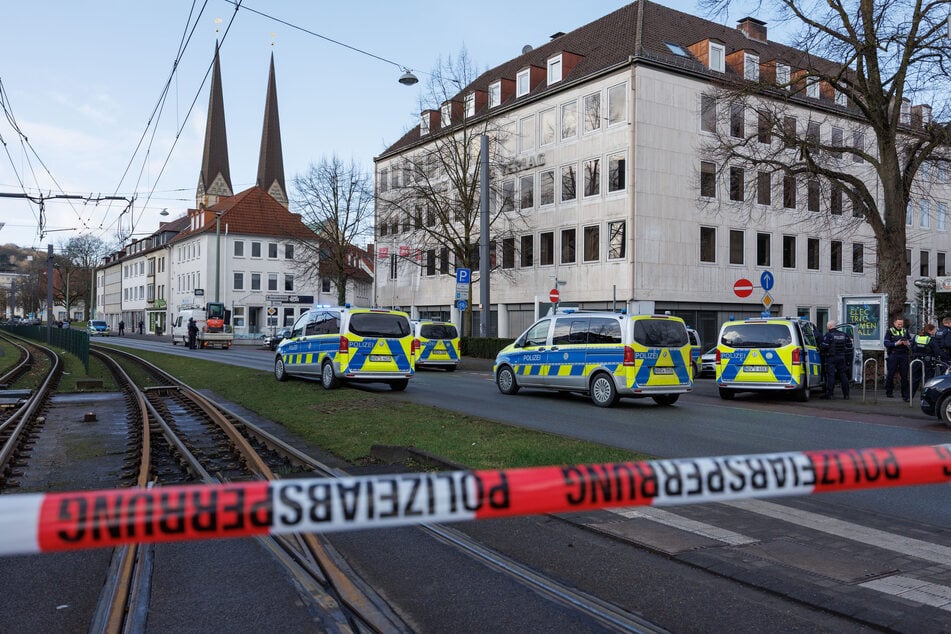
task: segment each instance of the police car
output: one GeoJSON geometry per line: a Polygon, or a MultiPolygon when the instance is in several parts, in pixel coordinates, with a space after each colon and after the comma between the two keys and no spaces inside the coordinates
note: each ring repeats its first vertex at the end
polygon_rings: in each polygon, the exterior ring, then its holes
{"type": "Polygon", "coordinates": [[[611,407],[622,397],[651,397],[660,405],[671,405],[693,388],[689,339],[683,319],[667,315],[642,315],[632,316],[610,312],[563,310],[539,320],[497,355],[494,366],[495,379],[500,392],[509,395],[515,394],[522,388],[539,388],[588,394],[596,406],[611,407]]]}
{"type": "Polygon", "coordinates": [[[416,361],[417,368],[427,367],[442,368],[449,372],[455,371],[460,361],[460,340],[458,331],[455,325],[449,322],[421,320],[413,323],[415,337],[419,343],[419,349],[416,361]]]}
{"type": "Polygon", "coordinates": [[[824,386],[824,381],[816,332],[812,323],[798,318],[779,317],[775,318],[756,318],[725,322],[721,328],[716,352],[716,380],[721,398],[729,400],[739,391],[767,391],[772,390],[793,392],[798,401],[809,401],[811,390],[824,386]]]}
{"type": "Polygon", "coordinates": [[[384,382],[393,390],[404,390],[415,373],[415,358],[418,346],[407,314],[400,311],[342,306],[337,307],[316,305],[298,318],[287,338],[280,342],[276,351],[274,373],[277,381],[285,381],[288,377],[319,378],[324,389],[334,389],[344,382],[384,382]]]}
{"type": "Polygon", "coordinates": [[[702,342],[698,331],[692,328],[687,328],[688,336],[690,343],[690,353],[694,379],[698,377],[702,374],[701,373],[702,342]]]}

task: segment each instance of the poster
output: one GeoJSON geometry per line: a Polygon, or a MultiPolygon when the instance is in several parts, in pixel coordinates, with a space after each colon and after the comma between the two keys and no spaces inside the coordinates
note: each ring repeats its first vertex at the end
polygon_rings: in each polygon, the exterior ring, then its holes
{"type": "Polygon", "coordinates": [[[882,320],[885,313],[884,309],[885,305],[884,296],[864,296],[860,297],[842,297],[842,322],[855,325],[857,333],[865,349],[882,347],[883,333],[883,328],[888,326],[882,320]]]}

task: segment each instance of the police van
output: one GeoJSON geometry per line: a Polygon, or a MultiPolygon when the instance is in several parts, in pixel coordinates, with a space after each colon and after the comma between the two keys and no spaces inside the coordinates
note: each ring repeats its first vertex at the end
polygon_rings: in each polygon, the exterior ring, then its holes
{"type": "Polygon", "coordinates": [[[495,381],[502,394],[515,394],[522,388],[541,388],[587,394],[596,406],[611,407],[622,397],[651,397],[660,405],[671,405],[693,388],[689,339],[683,319],[667,315],[627,315],[610,312],[561,310],[555,314],[541,319],[497,355],[494,366],[495,381]]]}
{"type": "Polygon", "coordinates": [[[716,379],[721,399],[730,400],[740,391],[791,391],[798,401],[809,401],[811,390],[824,386],[820,352],[815,328],[811,322],[791,317],[755,318],[725,322],[720,331],[716,355],[716,379]]]}
{"type": "Polygon", "coordinates": [[[417,368],[425,367],[442,368],[449,372],[455,371],[459,364],[460,358],[460,341],[458,330],[452,322],[422,320],[413,322],[415,338],[420,343],[416,363],[417,368]]]}
{"type": "Polygon", "coordinates": [[[404,390],[415,373],[415,358],[418,347],[407,313],[394,310],[315,305],[297,319],[288,337],[280,342],[276,351],[274,373],[279,382],[291,377],[319,378],[324,389],[336,389],[343,382],[384,382],[393,390],[404,390]]]}

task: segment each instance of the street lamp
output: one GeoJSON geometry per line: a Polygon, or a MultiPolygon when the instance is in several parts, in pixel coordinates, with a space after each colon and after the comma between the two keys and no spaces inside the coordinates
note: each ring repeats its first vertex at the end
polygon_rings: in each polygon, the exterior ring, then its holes
{"type": "Polygon", "coordinates": [[[215,212],[216,218],[216,260],[215,283],[215,302],[220,302],[219,292],[220,280],[220,218],[224,211],[215,212]]]}

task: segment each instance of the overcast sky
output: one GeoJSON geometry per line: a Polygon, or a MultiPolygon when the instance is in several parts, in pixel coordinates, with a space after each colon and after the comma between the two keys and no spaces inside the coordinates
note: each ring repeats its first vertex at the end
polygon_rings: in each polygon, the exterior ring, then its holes
{"type": "MultiPolygon", "coordinates": [[[[479,72],[517,56],[524,45],[542,46],[554,32],[569,32],[627,3],[607,0],[561,1],[400,2],[246,1],[245,6],[391,61],[381,61],[253,13],[223,0],[209,0],[196,21],[202,2],[186,0],[97,0],[93,2],[37,0],[4,3],[0,66],[4,102],[10,111],[0,119],[0,193],[56,194],[136,197],[131,215],[136,235],[147,235],[156,229],[166,207],[172,220],[194,205],[208,103],[208,83],[201,85],[213,56],[216,37],[222,39],[221,62],[232,183],[236,193],[255,184],[269,57],[274,51],[286,181],[293,196],[292,179],[322,158],[334,154],[372,169],[372,158],[417,123],[420,92],[438,58],[457,55],[464,46],[479,72]],[[153,115],[188,26],[194,27],[161,110],[153,115]],[[409,88],[397,83],[401,67],[413,69],[421,83],[409,88]],[[29,142],[27,147],[8,119],[11,115],[29,142]]],[[[32,247],[59,244],[80,233],[89,233],[113,242],[125,202],[47,201],[45,237],[39,237],[39,206],[21,199],[0,198],[0,242],[32,247]]],[[[663,4],[691,13],[696,7],[695,0],[663,0],[663,4]]]]}

